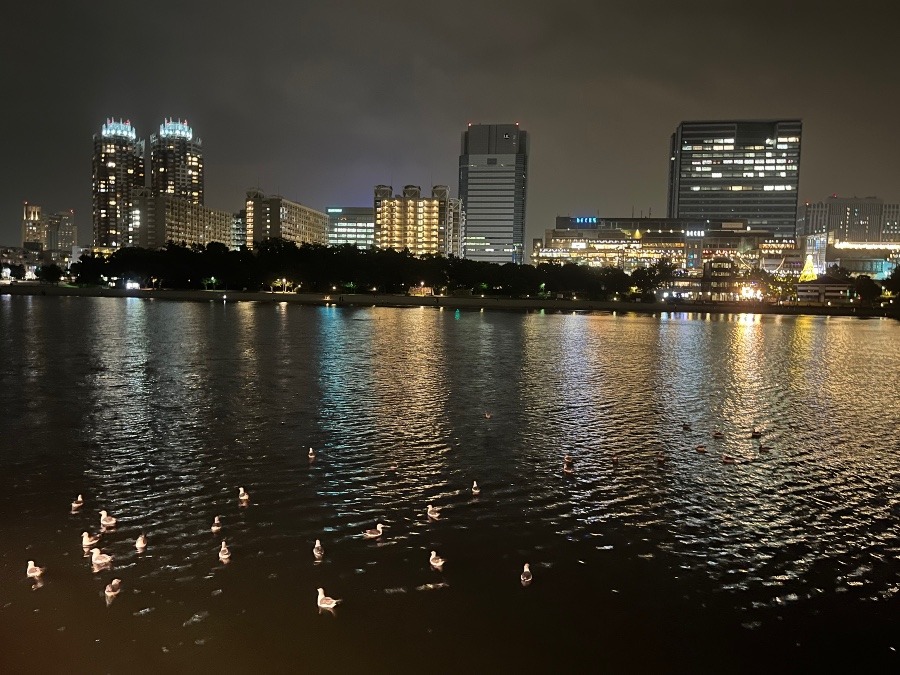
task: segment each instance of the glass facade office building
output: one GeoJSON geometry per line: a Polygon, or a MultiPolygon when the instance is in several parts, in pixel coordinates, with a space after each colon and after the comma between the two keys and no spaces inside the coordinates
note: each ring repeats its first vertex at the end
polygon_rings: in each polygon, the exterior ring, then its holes
{"type": "Polygon", "coordinates": [[[687,121],[680,124],[671,138],[669,171],[668,218],[721,222],[743,219],[754,229],[760,228],[770,230],[778,238],[794,238],[798,213],[798,194],[802,121],[790,120],[706,121],[687,121]]]}
{"type": "Polygon", "coordinates": [[[369,248],[375,244],[375,207],[332,207],[325,208],[328,215],[328,246],[337,246],[348,244],[355,245],[361,249],[369,248]]]}
{"type": "Polygon", "coordinates": [[[462,135],[462,145],[459,160],[459,195],[464,213],[464,224],[461,234],[461,252],[463,258],[498,263],[523,263],[528,159],[528,135],[518,124],[477,125],[470,125],[462,135]]]}

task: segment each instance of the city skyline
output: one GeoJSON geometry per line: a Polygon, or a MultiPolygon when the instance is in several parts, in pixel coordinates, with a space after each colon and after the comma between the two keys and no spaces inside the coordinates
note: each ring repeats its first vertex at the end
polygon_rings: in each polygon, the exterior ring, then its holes
{"type": "Polygon", "coordinates": [[[73,209],[81,240],[90,230],[90,140],[107,118],[129,119],[146,141],[164,119],[185,119],[204,140],[206,205],[236,212],[253,186],[322,211],[329,204],[367,206],[375,184],[457,185],[459,131],[468,124],[518,122],[532,135],[525,245],[553,224],[556,215],[661,216],[666,212],[669,136],[684,120],[802,118],[804,134],[799,200],[817,202],[832,194],[899,200],[900,171],[892,160],[900,133],[886,113],[900,98],[892,71],[888,22],[868,19],[863,26],[818,4],[796,3],[774,15],[761,10],[748,18],[737,8],[693,4],[679,9],[644,4],[628,8],[584,8],[576,4],[494,3],[472,20],[473,4],[463,2],[451,13],[400,2],[377,8],[364,5],[279,9],[280,21],[248,26],[243,13],[225,4],[213,21],[201,7],[184,7],[177,20],[124,7],[113,16],[97,8],[60,7],[47,17],[22,8],[13,19],[12,37],[4,43],[4,62],[12,63],[10,89],[21,93],[20,105],[5,106],[2,116],[9,134],[0,204],[0,245],[15,245],[20,237],[23,201],[40,205],[47,214],[73,209]],[[147,58],[128,47],[163,29],[171,31],[164,58],[147,58]],[[697,32],[723,36],[724,43],[701,50],[683,37],[697,32]],[[840,30],[844,41],[821,41],[831,30],[840,30]],[[36,34],[25,26],[39,26],[41,50],[32,49],[36,34]],[[241,41],[221,40],[223,34],[241,34],[241,41]],[[378,35],[369,28],[380,20],[384,28],[378,35]]]}

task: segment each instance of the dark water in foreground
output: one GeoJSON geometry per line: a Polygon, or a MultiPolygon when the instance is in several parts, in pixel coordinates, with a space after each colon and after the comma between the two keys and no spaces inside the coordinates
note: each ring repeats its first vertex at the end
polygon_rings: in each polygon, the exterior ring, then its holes
{"type": "Polygon", "coordinates": [[[842,318],[681,315],[636,316],[444,312],[435,309],[321,308],[266,304],[179,303],[131,299],[0,297],[0,534],[0,672],[549,672],[801,672],[828,665],[897,673],[900,644],[900,464],[897,415],[900,375],[900,323],[842,318]],[[118,527],[102,535],[100,548],[114,556],[112,568],[94,572],[80,545],[81,531],[98,532],[100,508],[119,518],[118,527]],[[316,587],[343,601],[333,615],[316,608],[316,587]],[[39,589],[24,574],[29,558],[47,569],[39,589]],[[107,607],[103,589],[114,576],[122,579],[122,592],[107,607]],[[367,541],[359,534],[380,520],[388,526],[381,540],[367,541]],[[760,453],[749,432],[756,426],[772,451],[760,453]],[[441,573],[428,564],[431,549],[447,559],[441,573]],[[233,553],[228,565],[216,558],[223,537],[233,553]],[[535,576],[527,589],[518,578],[527,561],[535,576]],[[575,475],[561,471],[566,451],[575,458],[575,475]],[[143,530],[150,546],[138,555],[133,541],[143,530]],[[253,503],[240,508],[237,487],[246,486],[253,503]],[[326,557],[317,564],[310,549],[321,538],[326,557]],[[442,507],[440,521],[426,519],[427,504],[442,507]],[[79,492],[86,504],[74,515],[68,505],[79,492]],[[216,513],[225,525],[218,536],[209,531],[216,513]],[[740,463],[722,464],[722,451],[740,463]]]}

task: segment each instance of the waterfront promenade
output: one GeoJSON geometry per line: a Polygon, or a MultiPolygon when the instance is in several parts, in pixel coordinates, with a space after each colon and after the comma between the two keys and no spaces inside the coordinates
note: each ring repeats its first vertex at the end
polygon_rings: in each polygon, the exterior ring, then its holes
{"type": "Polygon", "coordinates": [[[103,297],[129,297],[164,300],[194,301],[257,302],[283,302],[308,305],[407,307],[443,307],[447,309],[570,312],[623,312],[653,314],[665,312],[740,314],[744,313],[765,314],[880,317],[900,319],[900,306],[896,303],[876,308],[848,306],[792,305],[777,305],[759,302],[646,303],[642,302],[602,301],[576,299],[514,298],[494,296],[414,296],[380,293],[328,293],[258,292],[222,290],[189,290],[121,289],[94,287],[57,286],[44,284],[19,283],[0,286],[0,295],[25,295],[103,297]]]}

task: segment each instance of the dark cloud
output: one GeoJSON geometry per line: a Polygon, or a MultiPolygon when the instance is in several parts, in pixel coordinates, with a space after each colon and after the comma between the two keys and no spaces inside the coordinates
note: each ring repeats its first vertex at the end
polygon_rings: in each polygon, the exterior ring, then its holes
{"type": "Polygon", "coordinates": [[[332,204],[368,204],[373,184],[448,184],[456,192],[459,137],[467,122],[519,121],[532,137],[527,246],[561,213],[665,214],[668,137],[680,120],[796,116],[804,118],[800,197],[818,200],[833,192],[900,199],[900,172],[894,158],[900,135],[895,119],[899,96],[889,4],[806,2],[486,2],[426,3],[418,2],[238,3],[227,0],[153,8],[131,4],[60,3],[50,11],[37,3],[21,9],[2,27],[2,67],[8,95],[2,108],[4,179],[0,185],[0,244],[18,242],[22,200],[40,204],[48,212],[74,207],[81,232],[90,232],[90,139],[107,117],[129,118],[147,139],[165,117],[186,118],[204,142],[208,206],[238,210],[246,189],[255,186],[319,208],[332,204]]]}

